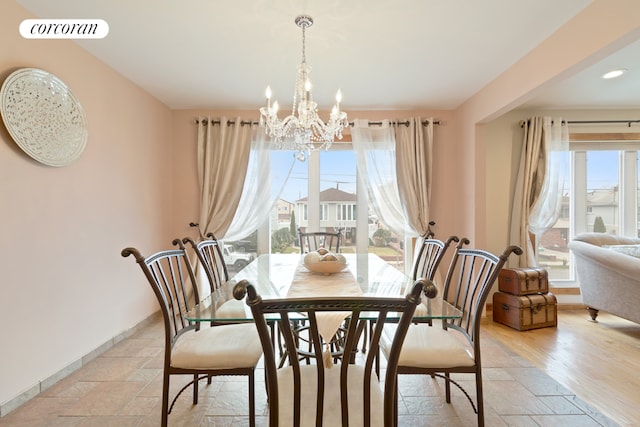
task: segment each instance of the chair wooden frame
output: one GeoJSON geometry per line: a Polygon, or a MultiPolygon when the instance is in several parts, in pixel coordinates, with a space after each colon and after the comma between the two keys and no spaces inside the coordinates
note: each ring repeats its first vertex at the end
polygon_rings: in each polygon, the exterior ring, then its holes
{"type": "MultiPolygon", "coordinates": [[[[383,298],[361,297],[276,299],[263,300],[250,283],[244,280],[235,285],[234,296],[239,300],[245,298],[252,311],[263,349],[269,409],[269,427],[279,426],[281,418],[280,409],[280,400],[286,393],[281,387],[289,391],[292,402],[287,401],[282,405],[293,410],[293,427],[299,427],[301,419],[310,420],[315,414],[303,414],[301,407],[301,390],[309,375],[316,378],[315,426],[323,426],[324,404],[326,396],[340,397],[341,426],[349,426],[349,399],[355,398],[347,393],[349,373],[364,368],[364,381],[357,384],[363,395],[363,413],[364,427],[371,424],[371,385],[377,383],[375,374],[372,370],[385,321],[390,313],[402,313],[394,338],[387,364],[383,400],[384,426],[393,425],[396,414],[394,404],[397,383],[396,378],[396,369],[401,346],[426,280],[417,281],[412,290],[405,298],[383,298]],[[283,369],[292,369],[293,383],[293,392],[278,382],[280,371],[271,341],[266,316],[272,319],[274,315],[278,318],[285,345],[291,355],[295,353],[297,344],[292,320],[299,317],[302,312],[308,320],[311,340],[314,344],[316,365],[301,365],[296,358],[290,358],[290,366],[283,369]],[[324,312],[349,312],[344,345],[345,356],[340,364],[330,368],[324,367],[321,339],[317,331],[317,316],[324,312]],[[371,348],[377,350],[369,352],[363,366],[351,364],[345,361],[347,354],[356,355],[357,344],[366,322],[360,317],[363,312],[377,312],[377,326],[371,339],[371,348]],[[329,383],[325,383],[326,375],[337,373],[338,366],[340,376],[339,389],[325,389],[329,383]]],[[[330,407],[329,411],[338,411],[338,407],[330,407]]]]}
{"type": "Polygon", "coordinates": [[[324,248],[333,253],[339,253],[342,236],[342,228],[340,228],[335,232],[330,232],[326,231],[322,232],[303,232],[301,228],[298,228],[298,233],[301,253],[306,253],[308,247],[308,252],[316,251],[320,248],[324,248]]]}
{"type": "MultiPolygon", "coordinates": [[[[189,368],[174,366],[172,359],[178,343],[185,339],[195,342],[192,334],[202,334],[202,339],[207,341],[225,328],[236,328],[232,329],[224,329],[225,333],[241,329],[245,332],[250,325],[231,325],[200,329],[200,323],[186,320],[186,314],[199,299],[198,289],[194,272],[184,247],[161,251],[144,258],[136,248],[129,247],[120,251],[123,257],[134,256],[148,281],[159,303],[164,324],[165,347],[164,352],[161,426],[167,427],[168,417],[178,397],[193,384],[193,404],[198,404],[198,382],[203,379],[208,379],[212,376],[247,376],[249,385],[249,401],[250,425],[255,426],[255,367],[260,357],[260,351],[247,350],[247,354],[251,353],[255,359],[253,366],[210,368],[189,368]],[[171,375],[192,375],[193,379],[178,391],[169,405],[169,397],[170,379],[171,375]]],[[[172,244],[177,245],[180,239],[175,239],[172,244]]],[[[229,357],[220,351],[221,356],[229,357]]]]}
{"type": "MultiPolygon", "coordinates": [[[[442,329],[455,331],[460,334],[473,354],[471,363],[459,366],[441,366],[427,362],[414,365],[403,364],[402,354],[398,367],[398,374],[423,374],[440,377],[445,380],[446,403],[451,403],[451,384],[453,384],[465,394],[477,416],[478,426],[484,426],[484,415],[480,339],[480,323],[486,300],[500,272],[511,253],[522,255],[521,247],[508,246],[499,257],[484,250],[461,247],[470,242],[464,237],[457,245],[446,276],[442,298],[462,311],[464,315],[458,319],[442,319],[442,329]],[[450,377],[455,373],[467,373],[475,375],[477,405],[462,386],[450,377]]],[[[418,336],[425,338],[425,342],[429,342],[430,348],[407,345],[405,350],[416,354],[439,351],[436,338],[439,327],[424,325],[411,325],[407,337],[418,336]],[[417,336],[411,333],[417,331],[417,336]]],[[[457,341],[455,337],[446,337],[457,341]]]]}

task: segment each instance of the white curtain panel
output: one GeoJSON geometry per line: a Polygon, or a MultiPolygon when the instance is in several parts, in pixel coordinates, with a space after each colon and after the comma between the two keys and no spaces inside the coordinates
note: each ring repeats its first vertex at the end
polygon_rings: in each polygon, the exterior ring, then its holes
{"type": "Polygon", "coordinates": [[[211,232],[218,238],[226,235],[236,212],[241,196],[250,153],[252,130],[252,125],[243,125],[240,117],[230,120],[225,117],[220,117],[220,124],[212,124],[211,118],[200,118],[198,128],[198,142],[197,165],[201,196],[199,226],[201,237],[211,232]]]}
{"type": "MultiPolygon", "coordinates": [[[[267,135],[263,126],[254,126],[253,130],[250,155],[241,196],[234,218],[229,228],[223,236],[225,240],[233,241],[241,239],[249,235],[270,218],[271,212],[282,192],[288,180],[296,160],[292,154],[291,163],[286,173],[272,174],[270,154],[274,144],[267,135]]],[[[242,175],[242,170],[237,172],[242,175]]]]}
{"type": "Polygon", "coordinates": [[[565,179],[568,167],[569,135],[568,126],[563,124],[561,118],[543,117],[543,134],[546,159],[546,171],[541,190],[529,214],[529,231],[536,235],[538,242],[541,235],[551,228],[557,221],[560,215],[562,198],[565,187],[565,179]]]}
{"type": "Polygon", "coordinates": [[[370,204],[382,222],[395,233],[401,235],[416,236],[417,234],[406,220],[398,189],[396,167],[395,136],[394,131],[388,120],[384,120],[380,126],[376,125],[370,126],[368,120],[356,119],[351,130],[353,148],[356,154],[358,169],[358,178],[362,186],[367,189],[370,204]]]}

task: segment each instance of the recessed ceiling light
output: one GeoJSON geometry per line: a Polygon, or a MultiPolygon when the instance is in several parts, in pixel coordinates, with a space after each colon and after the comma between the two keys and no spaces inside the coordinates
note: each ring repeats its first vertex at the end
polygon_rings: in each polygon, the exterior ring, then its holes
{"type": "Polygon", "coordinates": [[[628,70],[624,69],[616,69],[608,72],[603,75],[602,78],[606,79],[610,79],[618,77],[625,73],[628,70]]]}

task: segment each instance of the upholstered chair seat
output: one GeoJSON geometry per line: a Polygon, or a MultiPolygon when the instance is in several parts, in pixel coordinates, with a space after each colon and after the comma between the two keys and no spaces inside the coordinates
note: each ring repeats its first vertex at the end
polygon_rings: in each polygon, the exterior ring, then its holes
{"type": "MultiPolygon", "coordinates": [[[[335,365],[325,370],[323,425],[328,426],[342,426],[341,418],[340,371],[340,365],[335,365]]],[[[312,365],[301,365],[300,369],[301,381],[301,413],[305,415],[301,420],[301,427],[311,427],[316,425],[317,380],[317,367],[312,365]]],[[[348,371],[348,386],[347,393],[349,397],[349,426],[363,426],[363,388],[365,370],[364,366],[352,365],[348,371]]],[[[289,366],[279,369],[278,374],[278,384],[280,415],[279,426],[294,426],[292,406],[294,397],[293,375],[294,369],[289,366]]],[[[384,426],[384,394],[377,378],[374,374],[371,380],[371,426],[384,426]]]]}
{"type": "Polygon", "coordinates": [[[255,366],[262,355],[262,349],[257,331],[253,324],[233,324],[188,331],[179,336],[173,347],[171,354],[171,366],[175,368],[192,369],[216,369],[247,368],[255,366]]]}
{"type": "MultiPolygon", "coordinates": [[[[474,360],[472,350],[462,341],[455,336],[455,334],[438,327],[434,327],[424,324],[416,324],[409,327],[404,344],[401,351],[399,361],[399,366],[410,366],[420,368],[432,368],[436,367],[445,368],[449,368],[459,366],[474,366],[474,360]]],[[[390,344],[387,339],[380,343],[384,353],[388,353],[388,347],[390,344]]]]}

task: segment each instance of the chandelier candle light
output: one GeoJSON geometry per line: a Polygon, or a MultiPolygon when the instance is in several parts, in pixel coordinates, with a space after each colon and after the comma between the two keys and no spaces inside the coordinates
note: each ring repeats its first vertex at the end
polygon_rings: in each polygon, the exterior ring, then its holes
{"type": "Polygon", "coordinates": [[[272,92],[269,86],[265,91],[267,106],[260,108],[260,124],[265,126],[265,131],[280,148],[293,148],[297,159],[304,161],[308,152],[322,149],[327,150],[331,145],[335,138],[342,139],[342,130],[349,125],[346,113],[339,110],[342,97],[341,90],[337,90],[336,99],[327,124],[317,114],[317,103],[313,101],[311,82],[309,78],[311,67],[306,64],[306,48],[305,30],[313,24],[313,19],[306,15],[301,15],[295,18],[296,25],[302,29],[302,60],[297,69],[297,73],[293,101],[292,114],[281,120],[278,117],[278,101],[271,103],[272,92]]]}

